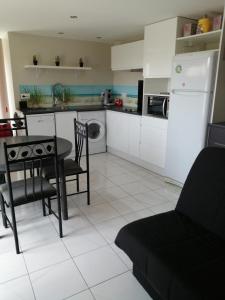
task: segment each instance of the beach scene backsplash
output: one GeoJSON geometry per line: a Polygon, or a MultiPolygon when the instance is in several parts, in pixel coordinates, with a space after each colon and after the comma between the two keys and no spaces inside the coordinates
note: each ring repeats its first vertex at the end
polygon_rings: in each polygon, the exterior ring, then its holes
{"type": "MultiPolygon", "coordinates": [[[[112,91],[113,98],[119,98],[123,100],[123,105],[126,107],[136,108],[137,106],[138,86],[130,85],[64,85],[64,98],[59,105],[68,106],[98,105],[102,104],[101,94],[104,90],[109,89],[112,91]]],[[[28,107],[51,107],[53,104],[53,100],[52,85],[19,85],[20,94],[25,93],[29,93],[31,97],[31,100],[28,100],[28,107]],[[35,97],[36,101],[32,101],[35,97]]]]}

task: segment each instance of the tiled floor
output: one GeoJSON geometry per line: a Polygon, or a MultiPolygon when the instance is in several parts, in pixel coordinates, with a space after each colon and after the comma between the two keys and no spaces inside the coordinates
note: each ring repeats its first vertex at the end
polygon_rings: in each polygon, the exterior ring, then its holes
{"type": "MultiPolygon", "coordinates": [[[[90,160],[91,170],[91,206],[86,206],[86,194],[69,197],[69,220],[63,223],[64,235],[63,240],[58,237],[57,223],[54,217],[42,217],[40,203],[35,203],[17,208],[16,212],[18,221],[19,238],[22,254],[16,256],[11,230],[5,230],[0,224],[0,299],[5,300],[65,300],[147,300],[151,299],[132,275],[132,264],[128,257],[114,245],[114,240],[120,228],[132,221],[174,208],[179,195],[180,189],[165,183],[162,178],[142,168],[109,154],[92,155],[90,160]]],[[[75,185],[71,182],[67,189],[73,189],[75,185]]],[[[81,177],[81,186],[85,185],[85,180],[81,177]]]]}

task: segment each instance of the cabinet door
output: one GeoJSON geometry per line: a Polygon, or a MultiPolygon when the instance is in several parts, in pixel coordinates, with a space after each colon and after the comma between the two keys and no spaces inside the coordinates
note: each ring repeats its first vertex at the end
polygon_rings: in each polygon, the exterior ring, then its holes
{"type": "Polygon", "coordinates": [[[77,118],[77,112],[57,112],[59,113],[55,113],[56,125],[56,133],[57,137],[61,137],[66,139],[69,140],[72,144],[73,145],[72,152],[74,152],[75,145],[74,128],[74,119],[77,118]]]}
{"type": "Polygon", "coordinates": [[[54,136],[55,134],[55,121],[54,114],[38,114],[34,115],[27,115],[27,119],[28,133],[30,135],[39,135],[54,136]]]}
{"type": "Polygon", "coordinates": [[[143,50],[144,44],[143,40],[135,42],[111,47],[111,69],[114,70],[123,70],[136,69],[143,68],[143,50]]]}
{"type": "Polygon", "coordinates": [[[166,143],[167,139],[167,120],[154,118],[150,117],[142,117],[141,134],[140,154],[140,158],[145,161],[158,167],[163,168],[165,167],[166,143]]]}
{"type": "Polygon", "coordinates": [[[128,153],[129,145],[128,141],[129,127],[128,118],[126,114],[124,113],[115,112],[111,111],[107,111],[107,144],[108,146],[125,153],[128,153]]]}
{"type": "Polygon", "coordinates": [[[141,116],[129,115],[128,114],[129,124],[129,154],[138,158],[140,155],[140,144],[141,126],[141,116]]]}
{"type": "Polygon", "coordinates": [[[145,27],[144,44],[144,78],[167,78],[171,77],[172,61],[173,57],[175,54],[176,39],[177,27],[177,18],[171,19],[152,24],[145,27]]]}

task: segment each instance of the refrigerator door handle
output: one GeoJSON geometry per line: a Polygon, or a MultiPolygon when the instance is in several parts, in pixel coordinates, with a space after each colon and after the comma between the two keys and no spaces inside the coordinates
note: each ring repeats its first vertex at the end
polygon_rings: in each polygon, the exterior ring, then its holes
{"type": "Polygon", "coordinates": [[[193,93],[198,94],[207,94],[211,92],[212,91],[206,91],[196,90],[180,89],[181,90],[176,89],[172,89],[171,93],[173,94],[180,95],[181,95],[189,93],[195,94],[193,93]]]}

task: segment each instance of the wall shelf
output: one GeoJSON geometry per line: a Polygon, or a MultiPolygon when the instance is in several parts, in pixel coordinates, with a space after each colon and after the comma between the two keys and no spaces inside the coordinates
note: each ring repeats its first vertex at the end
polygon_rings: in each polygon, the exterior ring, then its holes
{"type": "Polygon", "coordinates": [[[93,69],[90,67],[83,67],[67,66],[61,66],[45,65],[25,65],[24,68],[27,69],[36,69],[34,70],[41,69],[45,69],[62,70],[71,70],[84,71],[88,71],[93,69]]]}
{"type": "Polygon", "coordinates": [[[195,41],[207,43],[214,43],[219,41],[220,39],[221,34],[222,30],[215,30],[217,31],[212,31],[205,33],[192,35],[184,37],[178,37],[176,40],[179,42],[195,42],[195,41]]]}

